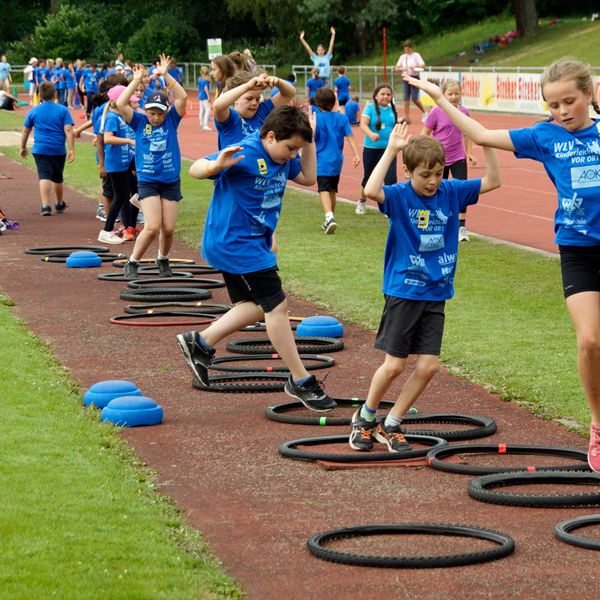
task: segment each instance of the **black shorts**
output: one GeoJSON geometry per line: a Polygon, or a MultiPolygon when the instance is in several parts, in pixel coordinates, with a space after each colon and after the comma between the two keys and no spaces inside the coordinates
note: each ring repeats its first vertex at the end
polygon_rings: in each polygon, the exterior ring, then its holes
{"type": "Polygon", "coordinates": [[[403,299],[385,295],[384,309],[374,347],[382,350],[393,357],[405,358],[410,354],[423,354],[439,356],[441,351],[441,345],[444,327],[445,315],[444,310],[446,301],[426,301],[403,299]]]}
{"type": "Polygon", "coordinates": [[[63,183],[63,176],[66,154],[57,155],[33,154],[35,160],[39,178],[41,180],[49,180],[55,183],[63,183]]]}
{"type": "Polygon", "coordinates": [[[277,272],[277,268],[273,268],[265,270],[243,274],[234,274],[222,272],[223,278],[232,304],[234,304],[246,301],[250,301],[262,307],[265,313],[271,312],[273,310],[284,301],[286,297],[283,291],[281,281],[277,272]]]}
{"type": "Polygon", "coordinates": [[[460,159],[452,164],[444,166],[443,178],[447,180],[451,173],[454,179],[467,180],[467,163],[466,159],[460,159]]]}
{"type": "Polygon", "coordinates": [[[111,178],[107,176],[102,178],[102,192],[103,196],[107,198],[112,199],[114,195],[114,191],[111,178]]]}
{"type": "Polygon", "coordinates": [[[339,106],[345,106],[349,100],[348,98],[343,98],[345,99],[338,99],[338,102],[339,106]]]}
{"type": "MultiPolygon", "coordinates": [[[[383,155],[385,151],[385,148],[373,148],[363,147],[363,162],[364,174],[361,185],[364,188],[372,172],[383,155]]],[[[397,183],[397,176],[396,165],[397,161],[393,160],[385,176],[384,181],[384,185],[391,185],[397,183]]]]}
{"type": "Polygon", "coordinates": [[[168,200],[177,202],[182,199],[181,191],[180,178],[175,181],[170,183],[165,183],[157,181],[153,182],[138,182],[138,194],[140,201],[147,197],[158,196],[165,200],[168,200]]]}
{"type": "Polygon", "coordinates": [[[338,192],[338,186],[340,178],[340,174],[335,176],[317,176],[317,180],[318,192],[338,192]]]}
{"type": "Polygon", "coordinates": [[[570,296],[582,292],[591,291],[600,292],[600,245],[594,246],[559,246],[564,296],[566,298],[570,296]]]}

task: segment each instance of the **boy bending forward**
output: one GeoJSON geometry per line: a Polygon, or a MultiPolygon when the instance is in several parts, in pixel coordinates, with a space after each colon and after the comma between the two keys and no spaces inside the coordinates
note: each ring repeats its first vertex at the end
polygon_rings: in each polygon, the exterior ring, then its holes
{"type": "Polygon", "coordinates": [[[209,387],[208,368],[215,351],[213,347],[222,339],[241,328],[264,318],[269,338],[291,374],[285,385],[285,392],[312,410],[327,411],[335,407],[336,403],[326,395],[314,375],[309,375],[300,359],[288,317],[287,302],[278,273],[276,255],[271,251],[272,237],[278,221],[287,179],[309,186],[316,182],[316,162],[313,135],[315,124],[313,115],[310,120],[300,109],[288,105],[274,109],[267,117],[261,129],[242,139],[239,144],[194,162],[189,173],[198,179],[215,178],[215,189],[207,215],[202,244],[202,255],[211,266],[221,269],[233,307],[201,333],[189,331],[176,337],[190,369],[205,387],[209,387]],[[301,148],[302,157],[296,157],[301,148]]]}
{"type": "Polygon", "coordinates": [[[396,452],[412,450],[401,431],[402,418],[424,390],[438,369],[444,323],[444,303],[454,295],[453,284],[457,262],[459,215],[468,206],[477,202],[479,195],[501,186],[498,165],[494,149],[485,148],[486,174],[482,179],[462,180],[443,180],[445,159],[443,147],[438,141],[427,136],[418,136],[409,140],[405,123],[394,127],[386,150],[365,186],[365,194],[379,203],[380,209],[389,219],[390,228],[385,251],[383,289],[385,305],[374,347],[385,351],[385,360],[373,376],[366,403],[353,416],[349,444],[354,450],[367,451],[373,449],[373,438],[387,445],[389,451],[396,452]],[[378,425],[375,419],[378,406],[395,379],[403,372],[409,354],[416,354],[416,365],[389,414],[378,425]],[[382,187],[386,171],[402,149],[405,175],[409,181],[382,187]]]}

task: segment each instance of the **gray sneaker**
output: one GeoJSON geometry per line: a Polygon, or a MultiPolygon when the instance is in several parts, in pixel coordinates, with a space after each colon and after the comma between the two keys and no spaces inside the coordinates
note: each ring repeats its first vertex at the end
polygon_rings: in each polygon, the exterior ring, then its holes
{"type": "Polygon", "coordinates": [[[352,449],[360,451],[369,451],[374,448],[373,435],[377,425],[376,421],[369,421],[360,417],[360,408],[354,414],[351,421],[352,429],[349,439],[349,444],[352,449]]]}
{"type": "Polygon", "coordinates": [[[209,381],[208,370],[211,360],[215,353],[214,349],[209,349],[202,344],[200,340],[200,334],[195,331],[191,331],[175,336],[188,366],[194,375],[204,387],[209,387],[209,381]]]}
{"type": "Polygon", "coordinates": [[[328,218],[329,219],[325,219],[322,225],[325,234],[333,234],[337,228],[337,224],[333,216],[328,218]]]}
{"type": "Polygon", "coordinates": [[[138,279],[138,271],[139,263],[135,262],[135,263],[128,260],[124,266],[124,278],[127,280],[133,280],[138,279]]]}
{"type": "Polygon", "coordinates": [[[337,405],[335,401],[326,394],[314,375],[311,375],[307,381],[301,385],[296,384],[293,380],[291,374],[283,387],[286,394],[301,401],[308,409],[318,412],[325,412],[334,409],[337,405]]]}
{"type": "Polygon", "coordinates": [[[173,277],[173,273],[170,266],[169,259],[167,258],[161,258],[163,259],[156,258],[155,261],[158,268],[159,273],[159,277],[173,277]]]}

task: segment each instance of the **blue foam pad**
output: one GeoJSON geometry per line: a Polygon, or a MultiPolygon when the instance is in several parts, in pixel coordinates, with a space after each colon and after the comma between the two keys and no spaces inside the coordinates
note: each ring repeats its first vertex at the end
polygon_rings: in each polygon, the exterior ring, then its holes
{"type": "Polygon", "coordinates": [[[318,315],[305,318],[301,322],[297,327],[296,332],[296,337],[329,337],[334,338],[343,337],[344,333],[344,327],[335,317],[318,315]]]}
{"type": "Polygon", "coordinates": [[[163,408],[153,400],[143,396],[123,396],[111,400],[101,413],[102,421],[107,421],[122,427],[128,427],[157,425],[161,423],[163,419],[163,408]]]}
{"type": "Polygon", "coordinates": [[[98,408],[104,408],[113,399],[123,396],[142,396],[142,393],[133,382],[125,380],[107,380],[98,382],[90,387],[88,391],[84,394],[84,405],[88,406],[92,404],[98,408]]]}
{"type": "Polygon", "coordinates": [[[66,266],[70,268],[82,268],[99,267],[102,265],[102,261],[99,255],[92,251],[86,251],[76,251],[71,253],[66,260],[66,266]]]}

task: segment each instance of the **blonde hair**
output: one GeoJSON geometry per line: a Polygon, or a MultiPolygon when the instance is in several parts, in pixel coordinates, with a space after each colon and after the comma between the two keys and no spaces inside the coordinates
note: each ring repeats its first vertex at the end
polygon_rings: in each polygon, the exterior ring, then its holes
{"type": "Polygon", "coordinates": [[[442,86],[442,93],[445,94],[445,93],[449,88],[453,87],[457,87],[462,94],[462,89],[460,83],[457,81],[452,79],[448,79],[446,80],[445,80],[442,86]]]}
{"type": "Polygon", "coordinates": [[[203,66],[202,68],[201,66],[200,72],[202,76],[208,76],[209,74],[209,69],[207,66],[203,66]]]}
{"type": "Polygon", "coordinates": [[[597,101],[594,97],[594,88],[592,76],[592,68],[573,57],[569,56],[565,56],[555,61],[545,69],[541,77],[540,83],[543,97],[545,101],[544,90],[544,86],[549,83],[553,83],[562,80],[574,80],[577,89],[585,94],[591,94],[592,99],[591,102],[596,113],[600,114],[600,108],[597,101]]]}

